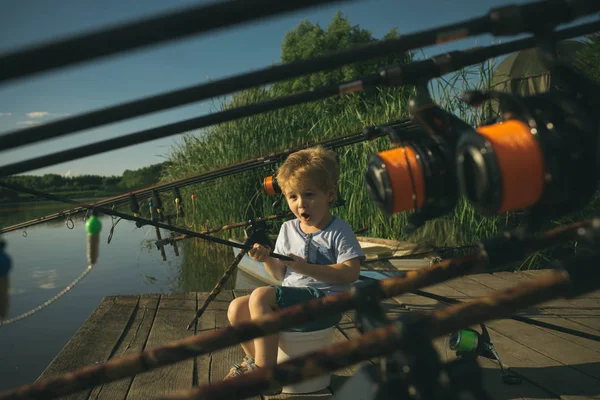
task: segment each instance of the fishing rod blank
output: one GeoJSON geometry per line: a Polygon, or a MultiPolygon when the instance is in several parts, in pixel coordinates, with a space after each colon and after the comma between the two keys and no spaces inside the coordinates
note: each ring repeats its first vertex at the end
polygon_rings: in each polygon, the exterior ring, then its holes
{"type": "Polygon", "coordinates": [[[114,54],[196,34],[202,33],[262,18],[334,2],[341,0],[295,0],[281,1],[259,0],[230,0],[203,6],[188,8],[131,23],[68,38],[11,53],[0,55],[0,83],[9,80],[114,54]]]}
{"type": "MultiPolygon", "coordinates": [[[[255,168],[268,166],[276,163],[291,154],[299,150],[318,145],[340,147],[366,140],[374,139],[384,135],[383,131],[365,133],[365,129],[369,130],[397,126],[403,128],[409,128],[414,124],[407,118],[393,121],[332,138],[310,143],[305,145],[290,149],[234,164],[187,178],[180,179],[164,184],[155,185],[108,198],[91,204],[92,207],[106,206],[126,202],[133,193],[137,198],[149,196],[153,190],[162,191],[170,190],[176,187],[180,187],[209,181],[236,173],[245,172],[255,168]]],[[[72,209],[66,210],[0,229],[0,233],[5,233],[61,218],[65,216],[84,212],[88,209],[84,207],[79,207],[72,209]]]]}
{"type": "MultiPolygon", "coordinates": [[[[0,394],[0,399],[9,399],[39,397],[47,398],[61,396],[144,372],[242,343],[258,337],[262,337],[309,322],[316,317],[345,311],[357,307],[365,301],[357,292],[346,291],[286,308],[270,315],[237,325],[200,333],[163,346],[111,359],[101,365],[93,365],[18,388],[0,394]]],[[[433,337],[442,336],[471,325],[513,314],[520,309],[560,297],[575,297],[598,288],[599,282],[597,268],[600,257],[596,254],[578,254],[558,267],[562,270],[555,270],[546,275],[468,302],[433,311],[432,315],[422,315],[429,323],[425,334],[433,337]]],[[[437,266],[418,271],[409,271],[406,277],[396,277],[374,282],[371,293],[375,302],[449,279],[448,271],[452,268],[441,268],[437,266]]],[[[385,332],[397,334],[397,325],[391,323],[388,327],[366,332],[352,341],[338,343],[328,347],[326,351],[343,347],[345,351],[360,351],[365,349],[355,345],[368,338],[375,338],[375,344],[391,338],[381,334],[385,332]]],[[[458,267],[460,260],[472,262],[471,267],[480,262],[472,257],[460,257],[449,263],[440,263],[439,265],[458,267]]],[[[249,378],[242,377],[214,385],[220,390],[249,378]]],[[[561,236],[558,230],[553,232],[549,239],[554,240],[561,236]]],[[[331,357],[330,365],[341,357],[331,357]]],[[[266,366],[263,370],[272,374],[272,369],[266,366]]],[[[252,375],[259,378],[261,368],[252,375]]],[[[390,348],[389,343],[384,354],[389,355],[390,348]]],[[[291,359],[286,366],[293,368],[291,359]]],[[[316,374],[322,374],[324,369],[319,369],[316,374]]],[[[368,359],[373,357],[369,354],[363,354],[368,359]]]]}
{"type": "MultiPolygon", "coordinates": [[[[22,130],[7,133],[0,137],[0,151],[62,136],[83,130],[162,110],[232,93],[253,87],[295,78],[304,75],[337,68],[349,64],[377,59],[389,54],[406,52],[415,49],[465,38],[477,34],[491,33],[498,36],[534,32],[541,21],[545,24],[555,25],[571,21],[576,18],[591,13],[594,9],[585,9],[580,4],[576,5],[578,12],[560,12],[570,10],[572,6],[564,3],[538,2],[530,4],[493,9],[485,16],[420,32],[404,35],[355,48],[313,58],[270,67],[256,71],[225,78],[212,82],[193,86],[105,108],[22,130]],[[538,17],[544,9],[546,14],[543,19],[538,17]],[[521,25],[514,22],[520,16],[521,25]],[[532,10],[538,13],[532,17],[532,10]]],[[[583,5],[590,7],[591,1],[579,1],[583,5]]],[[[53,62],[55,57],[47,57],[44,62],[53,62]]],[[[0,66],[6,61],[0,56],[0,66]]],[[[20,64],[17,73],[24,72],[20,64]]],[[[26,66],[35,65],[29,61],[26,66]]],[[[95,50],[94,46],[87,51],[95,50]]]]}
{"type": "MultiPolygon", "coordinates": [[[[251,248],[238,243],[203,234],[185,229],[173,226],[152,220],[148,220],[100,207],[93,207],[89,205],[85,208],[93,209],[99,213],[115,216],[127,220],[140,223],[144,225],[148,225],[184,234],[206,240],[212,242],[226,245],[244,250],[250,250],[251,248]]],[[[14,190],[24,192],[36,196],[52,200],[68,203],[80,204],[73,200],[28,188],[14,184],[0,181],[0,186],[14,190]]],[[[287,261],[294,261],[289,257],[271,252],[271,257],[287,261]]]]}
{"type": "MultiPolygon", "coordinates": [[[[60,163],[102,153],[217,124],[284,108],[330,97],[374,88],[379,85],[392,85],[390,86],[417,84],[443,75],[469,65],[476,64],[492,57],[536,46],[536,39],[529,38],[492,46],[464,51],[456,51],[437,56],[430,59],[399,66],[391,66],[383,69],[380,73],[367,76],[348,82],[323,86],[299,93],[203,116],[165,125],[102,141],[7,165],[0,167],[0,177],[22,173],[60,163]]],[[[555,38],[571,37],[571,29],[565,29],[555,33],[555,38]]],[[[599,23],[590,23],[585,26],[591,32],[598,30],[599,23]]],[[[581,27],[577,32],[585,30],[581,27]]]]}

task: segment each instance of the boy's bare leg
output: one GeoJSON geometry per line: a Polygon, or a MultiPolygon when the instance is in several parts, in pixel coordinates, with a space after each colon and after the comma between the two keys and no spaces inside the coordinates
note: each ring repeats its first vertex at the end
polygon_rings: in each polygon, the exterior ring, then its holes
{"type": "MultiPolygon", "coordinates": [[[[232,326],[242,322],[249,321],[251,318],[249,307],[249,302],[250,296],[244,296],[234,299],[230,304],[228,310],[228,317],[229,321],[232,326]]],[[[250,357],[255,358],[255,352],[254,339],[240,344],[242,347],[246,355],[250,357]]]]}
{"type": "MultiPolygon", "coordinates": [[[[271,287],[259,287],[253,291],[250,297],[249,304],[250,314],[253,319],[259,318],[267,314],[279,310],[276,300],[275,293],[275,288],[271,287]]],[[[276,333],[269,336],[254,339],[255,359],[256,365],[260,367],[276,364],[277,360],[278,340],[279,335],[276,333]]]]}

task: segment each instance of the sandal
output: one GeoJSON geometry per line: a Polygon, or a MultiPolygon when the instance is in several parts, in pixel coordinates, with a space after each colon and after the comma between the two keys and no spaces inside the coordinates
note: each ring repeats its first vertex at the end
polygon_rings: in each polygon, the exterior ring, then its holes
{"type": "MultiPolygon", "coordinates": [[[[245,356],[241,364],[233,364],[228,375],[223,379],[226,380],[231,379],[244,374],[248,372],[253,371],[259,368],[252,357],[245,356]]],[[[273,396],[281,394],[283,389],[282,385],[277,382],[272,382],[271,386],[267,389],[261,392],[264,395],[269,396],[273,396]]]]}
{"type": "MultiPolygon", "coordinates": [[[[274,381],[272,381],[270,387],[266,389],[261,392],[263,395],[270,396],[275,396],[281,394],[283,389],[282,385],[278,382],[274,381]]],[[[261,367],[257,366],[252,358],[248,358],[250,359],[247,362],[247,368],[246,372],[253,371],[260,368],[261,367]]]]}
{"type": "Polygon", "coordinates": [[[257,368],[252,357],[245,356],[240,364],[234,363],[231,367],[229,373],[225,376],[223,380],[227,380],[242,375],[246,372],[257,368]],[[250,367],[254,365],[254,368],[250,367]]]}

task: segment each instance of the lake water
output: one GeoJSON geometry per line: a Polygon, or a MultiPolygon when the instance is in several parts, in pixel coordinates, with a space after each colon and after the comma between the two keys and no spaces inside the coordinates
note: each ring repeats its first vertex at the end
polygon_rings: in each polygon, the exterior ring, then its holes
{"type": "MultiPolygon", "coordinates": [[[[157,238],[154,227],[136,228],[133,222],[122,220],[116,225],[111,243],[106,244],[112,221],[110,217],[103,216],[99,259],[92,271],[69,292],[52,304],[25,319],[0,327],[0,391],[34,382],[98,305],[105,296],[123,294],[160,293],[178,291],[210,291],[234,258],[231,248],[192,239],[179,241],[179,257],[175,256],[172,246],[165,247],[167,261],[163,261],[158,250],[150,240],[157,238]]],[[[25,238],[21,230],[2,235],[7,243],[6,251],[13,260],[13,268],[9,276],[11,289],[9,318],[15,317],[40,305],[60,292],[86,269],[86,235],[82,216],[73,219],[75,226],[69,230],[62,219],[27,228],[25,238]]],[[[20,205],[0,205],[0,228],[66,209],[65,205],[54,203],[28,203],[20,205]]],[[[233,288],[234,275],[227,286],[233,288]]],[[[167,237],[168,232],[161,230],[162,238],[167,237]]]]}

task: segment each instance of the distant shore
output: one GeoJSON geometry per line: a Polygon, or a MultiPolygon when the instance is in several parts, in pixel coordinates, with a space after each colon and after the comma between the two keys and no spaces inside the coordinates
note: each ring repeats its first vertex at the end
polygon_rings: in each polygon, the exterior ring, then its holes
{"type": "MultiPolygon", "coordinates": [[[[60,192],[50,193],[55,195],[78,201],[93,199],[99,199],[116,196],[117,195],[122,194],[122,192],[103,192],[90,190],[92,191],[78,191],[60,192]]],[[[26,203],[38,203],[55,202],[55,200],[50,200],[32,196],[22,196],[18,198],[0,200],[0,205],[10,205],[26,203]]]]}

